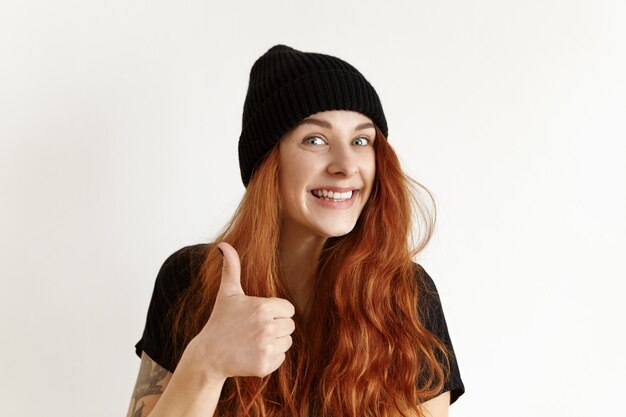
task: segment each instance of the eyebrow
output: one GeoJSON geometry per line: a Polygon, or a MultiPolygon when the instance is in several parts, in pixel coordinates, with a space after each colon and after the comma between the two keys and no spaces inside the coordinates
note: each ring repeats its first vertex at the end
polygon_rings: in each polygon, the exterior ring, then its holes
{"type": "MultiPolygon", "coordinates": [[[[332,124],[327,121],[314,118],[307,118],[302,120],[300,124],[311,124],[330,129],[332,128],[332,124]]],[[[355,130],[361,130],[369,128],[375,128],[374,123],[370,122],[366,122],[360,124],[355,127],[355,130]]]]}

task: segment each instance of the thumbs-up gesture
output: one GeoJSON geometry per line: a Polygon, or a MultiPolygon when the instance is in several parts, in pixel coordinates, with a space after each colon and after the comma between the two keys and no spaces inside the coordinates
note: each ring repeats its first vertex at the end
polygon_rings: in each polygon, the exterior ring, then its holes
{"type": "Polygon", "coordinates": [[[291,335],[296,327],[292,318],[295,313],[294,306],[287,300],[276,298],[250,297],[245,295],[241,286],[239,257],[235,249],[224,241],[217,246],[223,252],[223,264],[221,282],[212,313],[204,328],[194,339],[215,377],[224,378],[234,376],[254,376],[263,377],[275,371],[284,361],[286,351],[291,347],[292,341],[291,335]]]}

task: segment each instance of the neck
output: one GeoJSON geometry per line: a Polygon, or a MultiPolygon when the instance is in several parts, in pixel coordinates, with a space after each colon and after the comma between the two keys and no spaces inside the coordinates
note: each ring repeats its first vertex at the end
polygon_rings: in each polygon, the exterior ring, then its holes
{"type": "Polygon", "coordinates": [[[280,243],[280,257],[283,275],[297,312],[304,316],[308,315],[309,307],[308,302],[313,291],[312,282],[317,266],[326,238],[313,235],[302,230],[298,230],[292,227],[281,227],[280,243]]]}

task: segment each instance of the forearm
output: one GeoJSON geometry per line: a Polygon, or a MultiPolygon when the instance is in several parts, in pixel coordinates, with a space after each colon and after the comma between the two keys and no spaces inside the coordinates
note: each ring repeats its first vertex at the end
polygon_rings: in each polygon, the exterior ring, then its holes
{"type": "Polygon", "coordinates": [[[152,411],[148,416],[153,417],[204,417],[213,415],[217,405],[226,378],[214,376],[196,368],[198,363],[193,356],[198,354],[191,342],[184,353],[164,392],[152,411]]]}

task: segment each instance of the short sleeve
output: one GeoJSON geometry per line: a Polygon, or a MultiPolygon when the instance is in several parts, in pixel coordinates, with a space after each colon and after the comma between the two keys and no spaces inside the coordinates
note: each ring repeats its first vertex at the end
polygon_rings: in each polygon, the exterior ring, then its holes
{"type": "MultiPolygon", "coordinates": [[[[454,403],[465,392],[465,388],[460,373],[456,355],[454,351],[452,343],[446,322],[440,298],[434,282],[425,270],[419,265],[417,265],[416,276],[421,282],[422,294],[420,297],[420,309],[424,321],[425,327],[447,347],[449,353],[450,367],[450,371],[446,378],[443,392],[450,391],[450,404],[454,403]]],[[[443,358],[440,359],[443,365],[443,358]]]]}
{"type": "Polygon", "coordinates": [[[166,347],[171,339],[172,327],[169,315],[171,309],[183,291],[190,285],[193,275],[198,271],[202,261],[203,250],[206,245],[185,246],[168,257],[161,267],[157,275],[152,295],[148,309],[146,321],[142,337],[135,345],[135,352],[140,358],[143,350],[153,360],[168,371],[173,372],[176,367],[175,361],[168,353],[166,347]]]}

